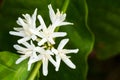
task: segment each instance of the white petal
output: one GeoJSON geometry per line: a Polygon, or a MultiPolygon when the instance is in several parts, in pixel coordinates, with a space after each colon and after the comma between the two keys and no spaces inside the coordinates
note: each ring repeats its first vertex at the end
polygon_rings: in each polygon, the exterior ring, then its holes
{"type": "MultiPolygon", "coordinates": [[[[32,22],[31,16],[29,14],[25,14],[25,16],[23,13],[24,19],[25,17],[24,22],[30,26],[32,22]]],[[[23,27],[24,27],[24,26],[23,25],[23,27]]]]}
{"type": "Polygon", "coordinates": [[[17,23],[21,25],[21,26],[25,26],[25,24],[23,20],[21,20],[23,19],[19,17],[17,21],[17,23]]]}
{"type": "Polygon", "coordinates": [[[42,60],[44,56],[41,54],[38,55],[38,60],[42,60]]]}
{"type": "Polygon", "coordinates": [[[68,49],[63,50],[65,51],[65,54],[72,53],[76,53],[80,50],[78,49],[69,49],[71,50],[68,49]]]}
{"type": "Polygon", "coordinates": [[[48,30],[49,32],[53,33],[56,27],[57,26],[49,25],[48,30]]]}
{"type": "Polygon", "coordinates": [[[59,55],[56,55],[56,61],[57,65],[55,70],[58,71],[60,66],[61,59],[59,55]]]}
{"type": "Polygon", "coordinates": [[[55,38],[58,37],[63,37],[67,35],[67,33],[65,32],[55,32],[51,35],[55,38]]]}
{"type": "Polygon", "coordinates": [[[72,62],[66,55],[62,55],[62,59],[70,68],[75,69],[76,67],[72,62]]]}
{"type": "Polygon", "coordinates": [[[25,50],[25,48],[18,45],[13,45],[13,46],[16,50],[23,51],[25,50]]]}
{"type": "Polygon", "coordinates": [[[21,58],[17,59],[16,64],[18,64],[27,58],[29,57],[25,56],[23,57],[19,57],[21,58]]]}
{"type": "Polygon", "coordinates": [[[38,19],[41,24],[41,27],[44,29],[42,30],[46,30],[47,29],[44,21],[41,15],[38,15],[38,19]]]}
{"type": "MultiPolygon", "coordinates": [[[[63,15],[62,12],[59,16],[60,22],[63,22],[65,20],[66,16],[65,12],[63,15]]],[[[61,11],[57,10],[58,13],[61,13],[59,12],[61,11]]]]}
{"type": "Polygon", "coordinates": [[[32,16],[33,22],[33,27],[34,29],[36,25],[35,21],[36,21],[37,9],[38,8],[36,8],[32,16]]]}
{"type": "Polygon", "coordinates": [[[43,28],[42,27],[41,25],[37,27],[38,32],[39,31],[43,28]]]}
{"type": "Polygon", "coordinates": [[[43,75],[46,76],[47,76],[48,72],[48,59],[44,59],[43,62],[43,75]]]}
{"type": "Polygon", "coordinates": [[[13,28],[14,30],[19,31],[23,31],[23,28],[13,28]]]}
{"type": "Polygon", "coordinates": [[[9,34],[17,36],[24,37],[25,35],[24,34],[20,32],[10,31],[9,34]]]}
{"type": "Polygon", "coordinates": [[[73,25],[73,23],[67,22],[62,22],[58,25],[57,26],[69,25],[73,25]]]}
{"type": "Polygon", "coordinates": [[[54,55],[52,51],[50,50],[46,50],[46,54],[53,55],[54,55]]]}
{"type": "Polygon", "coordinates": [[[48,38],[48,39],[51,44],[55,44],[54,40],[52,39],[54,38],[48,38]]]}
{"type": "Polygon", "coordinates": [[[39,31],[32,29],[30,29],[31,32],[36,35],[42,38],[43,38],[42,32],[41,34],[39,31]]]}
{"type": "Polygon", "coordinates": [[[21,26],[22,26],[22,25],[18,19],[16,22],[16,23],[21,26]]]}
{"type": "Polygon", "coordinates": [[[23,42],[22,44],[29,49],[32,47],[28,42],[23,42]]]}
{"type": "Polygon", "coordinates": [[[56,49],[52,48],[51,50],[53,53],[58,54],[58,51],[56,49]]]}
{"type": "Polygon", "coordinates": [[[39,43],[38,41],[38,45],[41,46],[42,45],[47,41],[46,38],[43,38],[39,43]]]}
{"type": "Polygon", "coordinates": [[[33,41],[37,39],[37,36],[33,35],[31,37],[33,41]]]}
{"type": "Polygon", "coordinates": [[[27,41],[32,38],[28,37],[25,37],[23,38],[18,40],[18,43],[22,43],[27,41]]]}
{"type": "Polygon", "coordinates": [[[48,58],[51,63],[56,67],[56,63],[53,58],[49,55],[49,58],[48,58]]]}
{"type": "Polygon", "coordinates": [[[70,39],[65,39],[61,40],[61,41],[58,47],[58,50],[62,50],[65,45],[66,45],[69,40],[70,39]]]}
{"type": "Polygon", "coordinates": [[[48,5],[49,13],[50,19],[53,24],[55,20],[55,13],[51,5],[52,4],[48,5]]]}
{"type": "Polygon", "coordinates": [[[35,52],[31,55],[33,56],[30,56],[30,58],[28,64],[31,64],[37,62],[39,60],[37,54],[35,52]]]}
{"type": "Polygon", "coordinates": [[[28,70],[29,72],[32,64],[33,63],[29,63],[28,66],[28,70]]]}

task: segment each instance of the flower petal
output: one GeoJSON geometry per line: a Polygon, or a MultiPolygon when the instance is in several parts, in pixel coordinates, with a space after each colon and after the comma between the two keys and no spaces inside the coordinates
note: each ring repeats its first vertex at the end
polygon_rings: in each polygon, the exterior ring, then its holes
{"type": "Polygon", "coordinates": [[[44,58],[43,61],[43,75],[46,76],[47,76],[48,72],[48,59],[44,58]]]}
{"type": "Polygon", "coordinates": [[[25,50],[25,48],[18,45],[13,45],[13,46],[16,50],[23,51],[25,50]]]}
{"type": "Polygon", "coordinates": [[[44,38],[39,42],[38,43],[39,47],[40,46],[44,44],[47,40],[48,39],[44,38]]]}
{"type": "Polygon", "coordinates": [[[58,25],[57,26],[69,25],[73,25],[73,23],[67,22],[62,22],[58,25]]]}
{"type": "Polygon", "coordinates": [[[66,45],[69,40],[70,39],[65,39],[61,40],[61,41],[58,47],[58,50],[62,50],[65,45],[66,45]]]}
{"type": "Polygon", "coordinates": [[[51,44],[55,44],[55,40],[54,42],[53,38],[48,38],[48,40],[51,44]]]}
{"type": "Polygon", "coordinates": [[[50,19],[53,24],[55,20],[55,16],[56,16],[54,11],[50,3],[48,6],[50,19]]]}
{"type": "Polygon", "coordinates": [[[75,69],[76,67],[72,62],[66,55],[62,55],[62,59],[70,68],[75,69]]]}
{"type": "Polygon", "coordinates": [[[33,41],[37,39],[37,36],[33,35],[31,37],[33,41]]]}
{"type": "Polygon", "coordinates": [[[76,53],[80,50],[78,49],[64,49],[65,53],[65,54],[72,53],[76,53]]]}
{"type": "Polygon", "coordinates": [[[55,32],[51,35],[55,38],[58,37],[63,37],[67,35],[67,33],[65,32],[55,32]]]}
{"type": "Polygon", "coordinates": [[[24,29],[22,28],[18,28],[14,27],[13,29],[17,31],[22,31],[24,29]]]}
{"type": "Polygon", "coordinates": [[[33,25],[33,27],[34,29],[36,25],[35,21],[36,21],[37,9],[38,8],[36,8],[32,16],[33,23],[32,21],[33,25]]]}
{"type": "Polygon", "coordinates": [[[38,19],[40,23],[43,30],[46,30],[47,29],[44,21],[41,15],[38,15],[38,19]]]}
{"type": "Polygon", "coordinates": [[[16,64],[18,64],[27,58],[29,57],[27,56],[22,57],[24,56],[20,57],[21,58],[17,59],[16,64]]]}
{"type": "Polygon", "coordinates": [[[53,53],[58,54],[58,51],[56,49],[52,48],[51,50],[53,53]]]}
{"type": "Polygon", "coordinates": [[[20,32],[10,31],[9,34],[17,36],[24,37],[26,35],[20,32]]]}
{"type": "Polygon", "coordinates": [[[57,72],[59,70],[61,59],[59,55],[56,55],[56,61],[57,65],[55,69],[57,72]]]}
{"type": "Polygon", "coordinates": [[[23,38],[18,40],[18,43],[22,43],[27,41],[32,38],[28,37],[25,37],[23,38]]]}

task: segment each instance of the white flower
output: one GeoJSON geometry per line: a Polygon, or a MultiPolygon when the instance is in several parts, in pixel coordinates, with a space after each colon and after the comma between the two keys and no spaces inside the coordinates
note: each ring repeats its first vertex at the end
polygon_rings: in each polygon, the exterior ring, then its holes
{"type": "Polygon", "coordinates": [[[48,61],[50,61],[56,68],[56,63],[52,57],[52,55],[54,55],[50,50],[46,50],[41,48],[40,50],[39,48],[38,52],[40,53],[38,56],[39,60],[42,60],[43,68],[42,66],[43,70],[42,68],[43,74],[45,76],[47,76],[48,72],[48,61]]]}
{"type": "Polygon", "coordinates": [[[60,13],[59,9],[57,9],[57,13],[55,15],[55,13],[51,5],[52,4],[48,5],[49,11],[50,20],[51,20],[53,28],[54,27],[56,27],[64,25],[72,25],[73,23],[68,22],[64,22],[65,18],[66,18],[66,14],[62,12],[60,13]]]}
{"type": "Polygon", "coordinates": [[[66,15],[66,14],[59,11],[59,9],[58,8],[56,13],[55,13],[51,5],[52,4],[48,5],[49,11],[49,13],[50,19],[52,23],[48,26],[47,27],[41,15],[38,15],[37,17],[37,10],[36,8],[34,12],[31,17],[29,14],[23,14],[24,19],[23,19],[19,17],[17,21],[17,23],[19,26],[23,26],[20,28],[14,28],[15,31],[10,31],[9,33],[12,35],[18,36],[22,38],[18,40],[18,43],[21,43],[21,46],[17,44],[14,45],[14,47],[18,52],[18,53],[22,54],[18,60],[17,58],[16,64],[18,64],[24,60],[28,58],[28,72],[30,69],[32,64],[38,61],[41,61],[42,63],[42,68],[43,74],[45,77],[48,73],[48,62],[52,63],[54,66],[56,71],[60,70],[59,69],[61,60],[65,62],[70,68],[75,69],[76,67],[69,58],[71,57],[66,55],[70,53],[76,53],[80,50],[76,49],[63,49],[65,45],[66,45],[69,40],[70,39],[65,39],[61,40],[60,44],[59,44],[57,49],[54,48],[55,41],[54,39],[58,37],[63,37],[67,35],[67,33],[65,32],[55,32],[55,29],[60,26],[66,25],[70,25],[74,23],[66,22],[65,23],[66,15]],[[36,15],[38,20],[39,20],[40,26],[36,27],[36,15]],[[55,57],[56,61],[54,59],[55,57]]]}
{"type": "Polygon", "coordinates": [[[57,49],[52,48],[52,53],[53,51],[56,55],[57,66],[56,67],[56,71],[60,70],[59,69],[60,64],[61,60],[65,62],[70,68],[75,69],[76,67],[71,61],[69,58],[71,57],[66,55],[70,53],[76,53],[80,50],[76,49],[63,49],[63,48],[67,43],[69,40],[70,39],[65,39],[61,40],[61,41],[57,49]]]}
{"type": "Polygon", "coordinates": [[[39,60],[38,57],[37,53],[38,47],[34,47],[36,46],[32,43],[32,40],[30,45],[28,42],[21,43],[24,44],[22,45],[26,47],[23,47],[18,45],[14,45],[14,47],[17,51],[18,49],[18,53],[22,54],[20,58],[16,61],[16,64],[18,64],[24,60],[28,58],[29,58],[28,65],[28,71],[29,71],[32,64],[33,63],[39,60]]]}
{"type": "Polygon", "coordinates": [[[67,35],[67,33],[65,32],[54,32],[54,29],[52,25],[51,27],[51,25],[47,28],[41,16],[39,15],[38,14],[38,18],[41,24],[41,28],[42,28],[40,32],[38,33],[34,33],[37,35],[42,38],[41,39],[41,41],[37,44],[40,46],[44,44],[46,42],[53,44],[55,44],[54,38],[59,37],[63,37],[67,35]]]}
{"type": "Polygon", "coordinates": [[[17,43],[20,43],[30,40],[30,39],[35,40],[37,39],[37,37],[34,33],[39,31],[41,29],[40,26],[37,28],[36,27],[36,20],[37,10],[36,8],[32,16],[32,18],[29,14],[25,14],[25,16],[23,13],[23,17],[26,19],[23,19],[19,17],[17,21],[17,24],[23,27],[21,28],[14,28],[15,31],[10,31],[9,33],[12,35],[23,37],[17,41],[19,42],[17,43]]]}

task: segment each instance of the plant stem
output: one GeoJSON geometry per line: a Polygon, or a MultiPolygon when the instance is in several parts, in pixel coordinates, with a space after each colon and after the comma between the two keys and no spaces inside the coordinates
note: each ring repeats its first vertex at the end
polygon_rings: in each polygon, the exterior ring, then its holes
{"type": "Polygon", "coordinates": [[[65,13],[68,7],[70,1],[69,0],[65,0],[62,8],[63,13],[65,13]]]}
{"type": "Polygon", "coordinates": [[[34,65],[33,69],[30,74],[28,78],[28,80],[34,80],[39,71],[40,68],[42,63],[43,62],[39,61],[34,65]]]}

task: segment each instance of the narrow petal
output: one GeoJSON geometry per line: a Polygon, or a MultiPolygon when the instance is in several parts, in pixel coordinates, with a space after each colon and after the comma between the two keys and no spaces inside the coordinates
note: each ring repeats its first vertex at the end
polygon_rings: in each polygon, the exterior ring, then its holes
{"type": "Polygon", "coordinates": [[[30,49],[32,47],[28,42],[24,42],[22,43],[26,48],[30,49]]]}
{"type": "Polygon", "coordinates": [[[33,41],[37,39],[37,36],[33,35],[31,37],[33,41]]]}
{"type": "Polygon", "coordinates": [[[33,54],[30,58],[28,64],[28,72],[30,69],[32,64],[38,61],[38,57],[34,52],[33,54]]]}
{"type": "Polygon", "coordinates": [[[63,37],[67,35],[67,33],[65,32],[55,32],[51,35],[55,38],[58,37],[63,37]]]}
{"type": "Polygon", "coordinates": [[[24,21],[25,23],[30,24],[32,23],[32,20],[30,15],[28,14],[23,15],[25,14],[22,15],[24,16],[26,21],[24,21]]]}
{"type": "Polygon", "coordinates": [[[62,22],[58,25],[57,26],[69,25],[73,25],[73,23],[67,22],[62,22]]]}
{"type": "Polygon", "coordinates": [[[43,59],[44,56],[41,54],[39,54],[38,57],[39,61],[43,59]]]}
{"type": "Polygon", "coordinates": [[[50,19],[53,24],[55,20],[55,13],[51,5],[52,4],[48,5],[49,13],[50,19]]]}
{"type": "Polygon", "coordinates": [[[17,58],[16,64],[18,64],[27,58],[29,58],[25,56],[23,57],[22,57],[18,59],[17,58]]]}
{"type": "Polygon", "coordinates": [[[32,63],[28,63],[28,70],[29,72],[32,64],[32,63]]]}
{"type": "Polygon", "coordinates": [[[50,58],[48,58],[51,63],[56,67],[56,63],[54,59],[49,55],[47,56],[50,58]]]}
{"type": "Polygon", "coordinates": [[[48,72],[48,59],[45,58],[43,61],[43,75],[46,76],[47,76],[48,72]]]}
{"type": "Polygon", "coordinates": [[[61,59],[59,55],[56,55],[56,61],[57,65],[55,70],[58,71],[60,66],[61,59]]]}
{"type": "Polygon", "coordinates": [[[37,9],[38,8],[36,8],[32,16],[33,23],[33,27],[34,29],[36,25],[35,21],[36,21],[37,9]]]}
{"type": "Polygon", "coordinates": [[[76,53],[80,50],[78,49],[69,49],[71,50],[68,49],[63,50],[65,51],[65,54],[72,53],[76,53]]]}
{"type": "Polygon", "coordinates": [[[65,45],[66,45],[69,40],[70,39],[65,39],[61,40],[61,41],[58,47],[58,50],[62,50],[65,45]]]}
{"type": "Polygon", "coordinates": [[[25,50],[25,48],[18,45],[13,45],[13,46],[16,50],[23,51],[25,50]]]}
{"type": "Polygon", "coordinates": [[[54,55],[52,51],[50,50],[46,50],[46,53],[50,55],[54,55]]]}
{"type": "Polygon", "coordinates": [[[14,28],[16,27],[12,28],[17,31],[22,31],[24,29],[22,28],[14,28]]]}
{"type": "Polygon", "coordinates": [[[24,37],[26,35],[20,32],[10,31],[9,34],[17,36],[24,37]]]}
{"type": "Polygon", "coordinates": [[[42,27],[41,25],[37,27],[38,32],[39,31],[43,28],[42,27]]]}
{"type": "Polygon", "coordinates": [[[18,43],[22,43],[27,41],[31,39],[30,37],[25,37],[23,38],[18,40],[18,43]]]}
{"type": "Polygon", "coordinates": [[[62,55],[62,59],[70,68],[75,69],[76,67],[72,62],[66,55],[62,55]]]}
{"type": "MultiPolygon", "coordinates": [[[[66,17],[66,13],[62,14],[62,12],[59,17],[61,23],[62,22],[64,21],[66,17]]],[[[59,11],[58,9],[59,13],[61,12],[59,11]]]]}
{"type": "Polygon", "coordinates": [[[38,19],[41,24],[41,27],[44,29],[42,30],[46,30],[47,29],[44,21],[41,15],[38,15],[38,19]]]}
{"type": "Polygon", "coordinates": [[[51,44],[55,44],[55,40],[54,42],[53,38],[48,38],[48,39],[51,44]]]}
{"type": "Polygon", "coordinates": [[[38,41],[38,45],[41,46],[42,45],[47,41],[46,38],[43,38],[39,43],[38,41]]]}
{"type": "Polygon", "coordinates": [[[42,38],[43,38],[42,32],[41,34],[39,31],[32,29],[30,29],[31,32],[36,35],[42,38]]]}
{"type": "Polygon", "coordinates": [[[25,26],[25,24],[22,18],[19,17],[17,23],[21,25],[21,26],[25,26]]]}
{"type": "Polygon", "coordinates": [[[58,51],[56,49],[52,48],[51,50],[53,53],[58,54],[58,51]]]}

